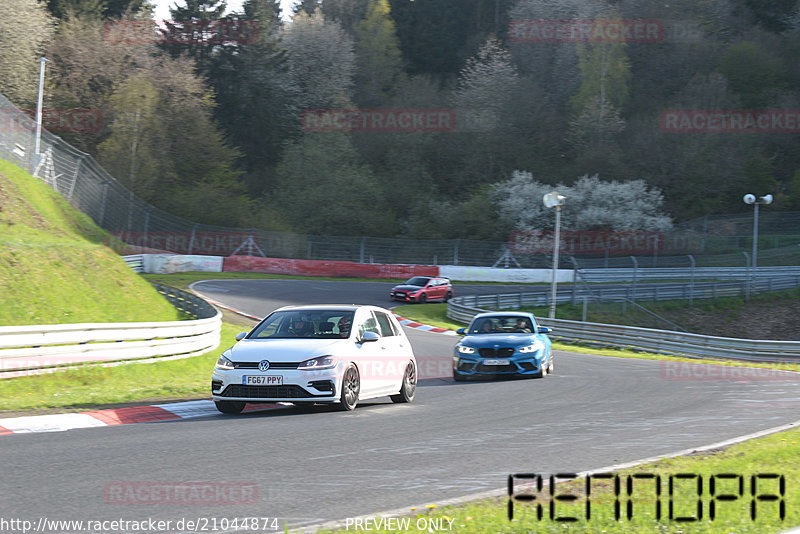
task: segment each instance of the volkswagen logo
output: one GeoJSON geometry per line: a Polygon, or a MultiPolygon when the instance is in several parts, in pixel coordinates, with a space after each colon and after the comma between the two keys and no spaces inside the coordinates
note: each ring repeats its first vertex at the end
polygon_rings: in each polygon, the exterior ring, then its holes
{"type": "Polygon", "coordinates": [[[267,371],[269,369],[270,365],[269,361],[265,360],[261,360],[258,365],[258,369],[263,372],[263,371],[267,371]]]}

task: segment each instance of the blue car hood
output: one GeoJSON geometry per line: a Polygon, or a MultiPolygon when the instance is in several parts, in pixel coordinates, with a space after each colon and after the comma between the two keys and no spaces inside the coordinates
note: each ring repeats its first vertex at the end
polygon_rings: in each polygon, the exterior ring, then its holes
{"type": "Polygon", "coordinates": [[[539,339],[537,335],[524,333],[510,334],[503,334],[496,333],[492,334],[472,334],[465,336],[460,343],[476,347],[513,346],[513,347],[530,345],[534,340],[539,339]]]}

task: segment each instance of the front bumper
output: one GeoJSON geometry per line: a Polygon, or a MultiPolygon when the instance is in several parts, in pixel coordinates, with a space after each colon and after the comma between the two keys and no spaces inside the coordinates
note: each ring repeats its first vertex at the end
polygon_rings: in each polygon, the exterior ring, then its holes
{"type": "Polygon", "coordinates": [[[529,357],[517,357],[507,358],[509,361],[508,365],[498,365],[484,364],[485,358],[477,357],[465,357],[461,354],[453,356],[453,371],[464,376],[477,376],[491,377],[496,376],[531,375],[535,375],[539,373],[543,364],[544,356],[533,355],[529,357]]]}
{"type": "Polygon", "coordinates": [[[276,372],[261,372],[253,369],[215,370],[213,374],[211,384],[213,401],[275,402],[317,402],[321,403],[338,401],[341,390],[341,377],[337,366],[333,369],[317,371],[283,370],[276,372]],[[245,385],[243,376],[280,376],[282,380],[280,385],[245,385]]]}
{"type": "Polygon", "coordinates": [[[391,291],[390,294],[390,298],[397,301],[406,302],[417,302],[417,297],[401,291],[391,291]]]}

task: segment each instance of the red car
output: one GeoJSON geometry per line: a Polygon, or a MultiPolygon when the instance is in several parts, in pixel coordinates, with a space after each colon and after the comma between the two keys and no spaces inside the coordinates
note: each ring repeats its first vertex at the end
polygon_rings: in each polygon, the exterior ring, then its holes
{"type": "Polygon", "coordinates": [[[390,292],[390,296],[393,300],[405,302],[413,302],[424,303],[430,300],[440,300],[446,302],[453,296],[453,288],[449,279],[440,277],[415,276],[402,284],[394,287],[390,292]]]}

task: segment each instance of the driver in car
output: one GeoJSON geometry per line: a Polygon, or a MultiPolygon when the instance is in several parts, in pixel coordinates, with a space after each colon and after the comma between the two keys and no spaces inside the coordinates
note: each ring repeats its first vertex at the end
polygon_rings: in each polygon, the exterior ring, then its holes
{"type": "Polygon", "coordinates": [[[295,317],[289,330],[290,334],[296,337],[305,337],[313,332],[313,326],[301,316],[295,317]]]}

